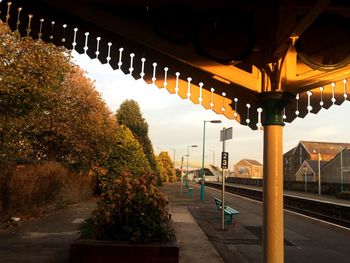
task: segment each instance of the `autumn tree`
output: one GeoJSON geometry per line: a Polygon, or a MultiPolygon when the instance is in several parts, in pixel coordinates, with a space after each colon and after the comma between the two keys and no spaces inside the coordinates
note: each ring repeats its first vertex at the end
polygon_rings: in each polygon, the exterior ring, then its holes
{"type": "Polygon", "coordinates": [[[159,171],[158,171],[153,149],[152,144],[148,136],[148,125],[146,121],[143,117],[138,103],[133,100],[125,100],[120,106],[116,113],[116,118],[118,123],[127,126],[132,132],[134,136],[142,146],[144,152],[146,156],[151,168],[155,173],[159,175],[159,171]]]}
{"type": "Polygon", "coordinates": [[[65,162],[79,169],[83,169],[87,170],[99,166],[108,158],[116,129],[116,124],[110,112],[98,93],[94,88],[93,83],[85,77],[83,72],[77,66],[72,66],[70,72],[66,74],[64,82],[58,93],[53,96],[47,97],[46,103],[48,107],[42,109],[45,111],[36,116],[30,116],[31,122],[26,124],[28,127],[27,135],[32,141],[31,147],[36,155],[35,157],[65,162]]]}
{"type": "Polygon", "coordinates": [[[94,84],[90,81],[78,67],[71,63],[68,51],[50,44],[46,44],[40,40],[35,41],[30,38],[21,38],[11,32],[6,25],[0,24],[0,40],[3,44],[0,49],[0,156],[55,160],[60,161],[80,170],[88,170],[100,166],[109,156],[116,129],[116,124],[111,113],[94,88],[94,84]]]}
{"type": "Polygon", "coordinates": [[[7,25],[0,23],[0,41],[2,44],[0,47],[0,140],[2,144],[0,148],[2,155],[14,155],[26,156],[30,148],[28,148],[28,139],[24,135],[25,130],[21,127],[23,123],[27,121],[28,114],[40,111],[48,95],[53,93],[61,84],[65,73],[69,70],[68,56],[62,54],[59,49],[52,45],[45,44],[41,41],[34,41],[29,38],[22,38],[11,32],[7,25]]]}
{"type": "Polygon", "coordinates": [[[43,42],[29,38],[21,38],[0,22],[0,157],[19,157],[54,160],[66,163],[82,172],[93,171],[98,172],[101,185],[101,198],[91,219],[86,223],[87,229],[82,228],[82,233],[90,233],[89,237],[143,242],[168,240],[171,234],[168,223],[169,217],[165,199],[156,187],[154,176],[150,176],[151,167],[145,153],[152,162],[152,168],[156,167],[151,144],[148,138],[148,126],[140,114],[140,120],[136,119],[136,125],[118,125],[114,117],[95,90],[94,85],[79,68],[71,63],[68,51],[43,42]],[[135,131],[136,139],[128,127],[135,131]]]}
{"type": "Polygon", "coordinates": [[[172,182],[176,181],[174,166],[172,161],[167,151],[162,151],[157,157],[156,159],[158,163],[160,174],[161,178],[163,182],[172,182]]]}
{"type": "Polygon", "coordinates": [[[169,181],[168,178],[166,170],[161,161],[159,155],[155,157],[156,159],[157,164],[157,168],[159,172],[159,177],[162,182],[167,182],[169,181]]]}
{"type": "Polygon", "coordinates": [[[68,53],[63,49],[55,46],[51,44],[47,44],[41,41],[35,41],[27,37],[21,38],[16,34],[11,32],[7,25],[0,23],[0,41],[2,44],[0,47],[0,97],[0,113],[5,116],[12,117],[24,116],[34,110],[40,109],[46,101],[46,97],[50,95],[60,88],[64,79],[65,74],[69,71],[70,66],[68,53]]]}

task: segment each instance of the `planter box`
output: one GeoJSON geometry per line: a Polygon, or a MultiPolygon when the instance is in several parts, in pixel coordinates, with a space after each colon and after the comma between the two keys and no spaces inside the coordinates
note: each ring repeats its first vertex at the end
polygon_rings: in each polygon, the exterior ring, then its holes
{"type": "Polygon", "coordinates": [[[179,255],[179,248],[176,241],[165,243],[137,244],[133,244],[114,241],[109,241],[78,239],[71,244],[70,251],[70,263],[102,263],[106,262],[110,263],[115,262],[122,263],[120,262],[137,263],[178,263],[179,255]]]}

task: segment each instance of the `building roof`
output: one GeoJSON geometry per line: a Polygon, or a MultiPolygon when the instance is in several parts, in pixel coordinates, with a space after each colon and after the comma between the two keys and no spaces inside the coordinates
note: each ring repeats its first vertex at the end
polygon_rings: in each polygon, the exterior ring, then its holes
{"type": "Polygon", "coordinates": [[[325,167],[332,164],[338,157],[342,152],[343,156],[345,153],[349,154],[350,150],[350,149],[346,148],[347,149],[344,149],[335,156],[324,165],[324,167],[325,167]]]}
{"type": "Polygon", "coordinates": [[[338,154],[342,149],[346,148],[350,148],[350,143],[327,142],[307,141],[300,141],[300,145],[301,144],[304,146],[305,150],[312,154],[320,152],[321,155],[332,155],[334,156],[338,154]]]}
{"type": "MultiPolygon", "coordinates": [[[[316,172],[318,171],[318,160],[305,160],[313,171],[316,172]]],[[[328,161],[322,161],[321,159],[320,164],[320,168],[322,168],[326,163],[327,165],[328,161]]]]}
{"type": "Polygon", "coordinates": [[[292,156],[294,152],[297,147],[294,147],[282,155],[285,157],[289,157],[292,156]]]}
{"type": "Polygon", "coordinates": [[[257,166],[261,166],[263,165],[259,162],[255,160],[249,159],[244,159],[240,160],[243,161],[247,162],[252,165],[257,166]]]}
{"type": "Polygon", "coordinates": [[[218,171],[221,172],[221,168],[220,168],[217,166],[210,164],[210,166],[214,171],[218,171]]]}
{"type": "MultiPolygon", "coordinates": [[[[311,170],[314,174],[317,174],[318,170],[318,160],[305,160],[300,166],[296,173],[296,174],[300,173],[298,172],[305,167],[306,164],[311,170]]],[[[329,162],[327,161],[320,161],[320,167],[322,170],[322,167],[326,165],[329,162]]]]}

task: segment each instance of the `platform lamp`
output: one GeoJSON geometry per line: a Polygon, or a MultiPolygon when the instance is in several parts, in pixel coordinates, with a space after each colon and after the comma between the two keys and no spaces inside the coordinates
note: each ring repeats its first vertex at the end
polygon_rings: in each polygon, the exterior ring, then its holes
{"type": "Polygon", "coordinates": [[[318,195],[321,195],[321,167],[320,162],[321,158],[319,148],[317,148],[313,150],[313,153],[316,153],[317,151],[318,159],[318,195]]]}
{"type": "Polygon", "coordinates": [[[205,150],[205,130],[206,124],[207,122],[211,123],[215,123],[217,124],[223,122],[220,120],[210,120],[208,121],[204,120],[203,125],[203,141],[202,158],[202,169],[201,174],[202,172],[201,189],[201,193],[200,198],[201,196],[201,201],[205,200],[204,199],[205,187],[204,181],[205,179],[204,168],[205,150]]]}
{"type": "Polygon", "coordinates": [[[189,148],[194,148],[199,146],[197,145],[188,145],[187,148],[187,153],[186,158],[187,156],[187,161],[186,176],[186,188],[187,188],[189,187],[188,182],[188,172],[189,158],[190,154],[189,156],[189,148]]]}

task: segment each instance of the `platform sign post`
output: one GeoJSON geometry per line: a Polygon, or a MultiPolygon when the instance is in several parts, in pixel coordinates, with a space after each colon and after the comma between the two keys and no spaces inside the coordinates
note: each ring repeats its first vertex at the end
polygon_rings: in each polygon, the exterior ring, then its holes
{"type": "Polygon", "coordinates": [[[228,169],[228,156],[229,156],[228,152],[222,152],[221,159],[221,168],[224,169],[228,169]]]}
{"type": "Polygon", "coordinates": [[[224,212],[225,202],[225,169],[228,169],[228,152],[225,151],[225,144],[226,140],[232,139],[233,130],[232,127],[227,129],[226,128],[222,128],[224,129],[220,131],[220,141],[224,142],[223,143],[221,163],[222,173],[222,196],[221,223],[221,229],[224,230],[225,218],[224,212]]]}

